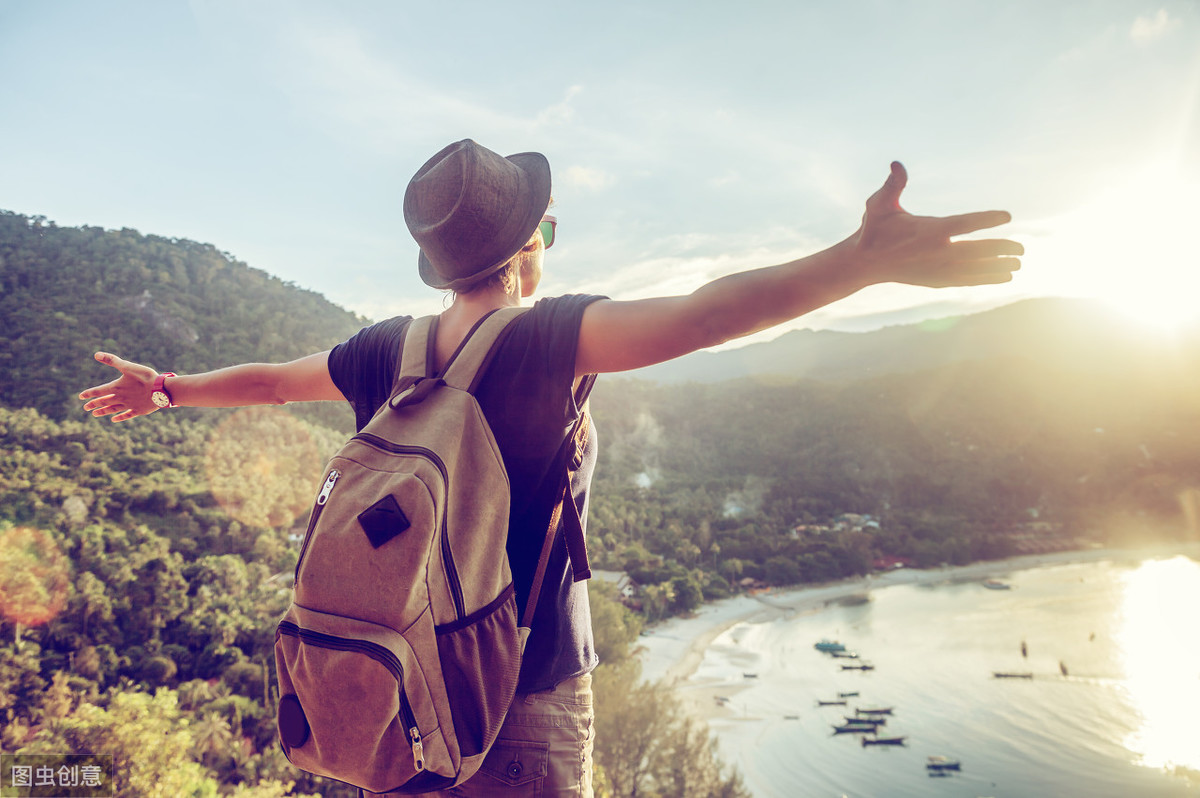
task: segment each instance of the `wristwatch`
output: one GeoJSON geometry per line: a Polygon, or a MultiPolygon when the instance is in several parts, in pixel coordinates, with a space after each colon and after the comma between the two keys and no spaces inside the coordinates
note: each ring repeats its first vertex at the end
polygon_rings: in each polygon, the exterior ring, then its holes
{"type": "Polygon", "coordinates": [[[171,396],[165,387],[165,378],[178,376],[175,373],[167,372],[158,375],[153,382],[151,397],[152,402],[159,408],[171,408],[176,407],[171,396]]]}

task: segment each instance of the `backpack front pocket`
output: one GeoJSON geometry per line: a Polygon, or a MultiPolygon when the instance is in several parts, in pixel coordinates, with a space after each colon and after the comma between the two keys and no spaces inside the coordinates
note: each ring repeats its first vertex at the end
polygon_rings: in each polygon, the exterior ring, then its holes
{"type": "Polygon", "coordinates": [[[411,649],[401,634],[379,625],[308,610],[293,606],[278,626],[275,645],[281,695],[278,716],[280,739],[289,761],[304,770],[356,784],[374,792],[386,792],[403,786],[407,791],[421,785],[430,790],[453,784],[455,771],[435,716],[428,710],[432,703],[424,681],[415,667],[406,682],[406,661],[412,661],[411,649]]]}

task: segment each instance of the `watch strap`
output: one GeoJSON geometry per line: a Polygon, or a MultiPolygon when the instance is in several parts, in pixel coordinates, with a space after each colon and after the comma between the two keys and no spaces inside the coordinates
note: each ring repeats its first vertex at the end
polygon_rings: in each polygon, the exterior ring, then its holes
{"type": "Polygon", "coordinates": [[[165,379],[177,376],[174,372],[165,372],[157,375],[153,382],[152,393],[160,393],[165,396],[168,402],[166,407],[173,408],[177,406],[174,401],[170,393],[165,386],[165,379]]]}

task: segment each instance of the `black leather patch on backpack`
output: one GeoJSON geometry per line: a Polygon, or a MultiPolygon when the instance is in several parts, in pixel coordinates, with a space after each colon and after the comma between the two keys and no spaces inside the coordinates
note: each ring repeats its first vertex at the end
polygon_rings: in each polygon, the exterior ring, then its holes
{"type": "Polygon", "coordinates": [[[372,546],[377,549],[409,528],[410,523],[393,495],[389,494],[357,516],[372,546]]]}

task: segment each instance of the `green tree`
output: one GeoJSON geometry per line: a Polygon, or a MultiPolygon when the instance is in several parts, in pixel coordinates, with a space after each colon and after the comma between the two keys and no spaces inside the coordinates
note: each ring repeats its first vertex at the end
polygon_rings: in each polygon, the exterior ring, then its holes
{"type": "Polygon", "coordinates": [[[202,765],[190,758],[194,743],[186,720],[179,711],[174,692],[161,690],[152,696],[146,693],[120,692],[113,694],[107,708],[83,703],[70,717],[51,720],[20,752],[49,754],[67,751],[81,751],[113,757],[116,796],[120,798],[139,798],[150,795],[167,795],[191,798],[215,798],[219,786],[202,765]]]}

